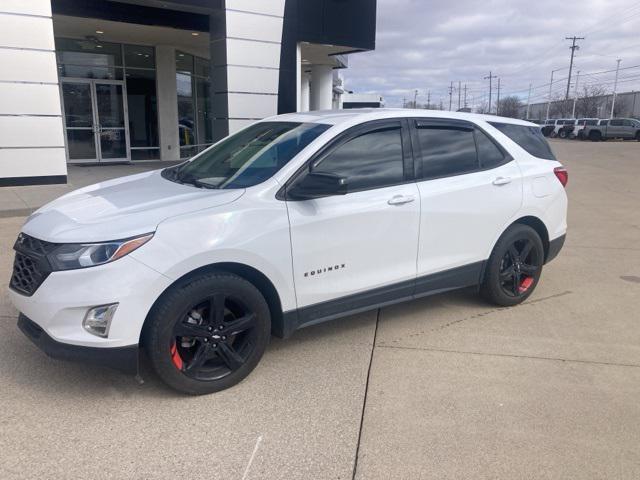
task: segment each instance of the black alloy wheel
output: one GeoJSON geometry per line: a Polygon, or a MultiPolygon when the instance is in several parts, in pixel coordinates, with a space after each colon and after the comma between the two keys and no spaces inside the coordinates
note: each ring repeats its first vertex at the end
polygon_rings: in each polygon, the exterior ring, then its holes
{"type": "Polygon", "coordinates": [[[514,224],[505,231],[496,244],[485,268],[484,278],[480,290],[483,297],[492,303],[502,306],[513,306],[524,301],[532,294],[540,279],[544,262],[544,250],[541,238],[532,227],[522,224],[514,224]]]}
{"type": "Polygon", "coordinates": [[[500,268],[500,285],[504,293],[509,296],[518,297],[526,294],[533,284],[536,277],[542,265],[539,253],[534,247],[533,240],[525,238],[513,242],[503,257],[500,268]]]}
{"type": "Polygon", "coordinates": [[[175,367],[189,377],[206,381],[220,379],[239,369],[251,355],[256,343],[257,316],[242,300],[220,293],[203,300],[189,308],[181,317],[174,327],[174,338],[170,348],[171,358],[175,367]]]}
{"type": "Polygon", "coordinates": [[[203,273],[184,284],[173,286],[161,296],[147,318],[143,331],[142,344],[156,373],[169,386],[179,391],[190,394],[206,394],[226,389],[240,382],[255,368],[262,356],[270,339],[271,321],[269,306],[260,291],[248,280],[228,272],[203,273]]]}

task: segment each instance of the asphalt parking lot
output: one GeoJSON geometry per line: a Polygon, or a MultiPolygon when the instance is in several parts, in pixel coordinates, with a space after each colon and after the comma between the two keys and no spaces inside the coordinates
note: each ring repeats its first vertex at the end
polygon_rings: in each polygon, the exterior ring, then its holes
{"type": "Polygon", "coordinates": [[[232,389],[211,396],[187,397],[170,392],[143,366],[144,385],[116,372],[48,359],[15,328],[17,313],[8,302],[6,291],[13,256],[11,246],[25,217],[5,216],[0,221],[0,478],[279,479],[459,479],[640,478],[640,142],[599,143],[553,140],[553,149],[569,171],[569,232],[564,251],[544,269],[542,282],[527,303],[514,308],[494,308],[467,291],[436,296],[305,329],[285,342],[274,338],[262,362],[246,380],[232,389]]]}

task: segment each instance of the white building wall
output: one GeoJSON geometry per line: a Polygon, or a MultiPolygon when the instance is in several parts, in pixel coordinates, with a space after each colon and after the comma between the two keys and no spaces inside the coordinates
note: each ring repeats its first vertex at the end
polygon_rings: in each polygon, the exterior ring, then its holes
{"type": "Polygon", "coordinates": [[[214,132],[232,133],[259,119],[277,114],[280,55],[285,0],[254,1],[250,0],[227,0],[225,7],[224,30],[217,35],[212,35],[211,46],[214,61],[212,73],[214,81],[213,107],[216,118],[214,122],[214,132]],[[215,62],[223,58],[225,63],[217,64],[215,62]]]}
{"type": "Polygon", "coordinates": [[[50,0],[1,0],[0,6],[0,186],[33,182],[42,183],[43,179],[38,177],[58,177],[56,181],[64,181],[66,174],[66,158],[58,79],[56,65],[54,40],[50,0]]]}

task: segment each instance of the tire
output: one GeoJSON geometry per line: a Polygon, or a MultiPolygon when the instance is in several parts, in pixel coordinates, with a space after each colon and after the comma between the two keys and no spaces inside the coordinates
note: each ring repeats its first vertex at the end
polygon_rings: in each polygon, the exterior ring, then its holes
{"type": "Polygon", "coordinates": [[[560,130],[559,135],[560,138],[565,139],[567,138],[567,132],[564,130],[560,130]]]}
{"type": "Polygon", "coordinates": [[[229,388],[243,380],[258,364],[269,342],[271,326],[270,312],[266,301],[258,289],[248,281],[234,274],[223,272],[202,274],[185,285],[174,287],[162,296],[150,313],[143,334],[143,344],[155,372],[170,387],[181,392],[194,395],[208,394],[229,388]]]}
{"type": "Polygon", "coordinates": [[[556,138],[558,134],[557,134],[555,130],[554,130],[550,132],[549,137],[552,138],[556,138]]]}
{"type": "Polygon", "coordinates": [[[481,294],[488,302],[501,306],[512,306],[521,303],[527,299],[535,289],[541,276],[544,259],[544,250],[541,238],[534,229],[526,225],[515,224],[505,231],[496,244],[486,265],[484,279],[480,289],[481,294]]]}
{"type": "Polygon", "coordinates": [[[597,131],[593,131],[589,132],[589,138],[590,140],[595,142],[600,141],[602,140],[602,136],[601,132],[597,131]]]}
{"type": "Polygon", "coordinates": [[[640,142],[640,131],[637,131],[635,137],[636,141],[640,142]]]}

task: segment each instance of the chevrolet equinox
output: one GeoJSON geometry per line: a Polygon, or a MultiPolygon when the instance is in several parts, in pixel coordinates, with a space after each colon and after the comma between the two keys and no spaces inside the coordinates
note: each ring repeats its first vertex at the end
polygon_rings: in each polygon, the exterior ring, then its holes
{"type": "Polygon", "coordinates": [[[299,328],[389,304],[474,285],[486,300],[503,307],[519,304],[530,296],[540,279],[543,266],[561,250],[566,232],[567,172],[555,158],[538,125],[508,118],[451,112],[373,109],[285,114],[254,123],[177,166],[111,180],[73,191],[40,208],[28,218],[17,239],[9,296],[19,312],[18,324],[23,333],[50,356],[109,366],[136,373],[140,348],[144,349],[155,372],[168,385],[187,394],[204,394],[228,388],[246,377],[261,359],[271,334],[286,338],[299,328]]]}

